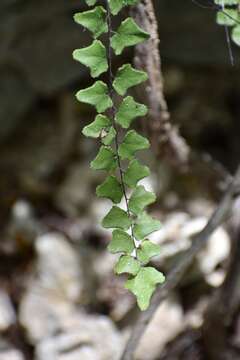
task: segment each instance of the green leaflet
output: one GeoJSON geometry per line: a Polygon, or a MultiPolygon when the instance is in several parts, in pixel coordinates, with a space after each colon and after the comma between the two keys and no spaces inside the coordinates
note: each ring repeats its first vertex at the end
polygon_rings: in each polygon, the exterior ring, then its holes
{"type": "Polygon", "coordinates": [[[135,188],[139,180],[140,180],[150,175],[149,167],[141,165],[136,159],[133,159],[129,164],[129,165],[126,171],[123,176],[123,181],[124,179],[125,184],[131,188],[135,188]]]}
{"type": "Polygon", "coordinates": [[[150,301],[152,295],[155,290],[157,284],[162,284],[165,280],[165,278],[163,274],[155,269],[151,267],[144,267],[146,268],[141,268],[137,275],[132,279],[128,280],[125,285],[125,287],[131,291],[137,298],[137,301],[139,306],[141,310],[145,310],[148,308],[150,301]]]}
{"type": "MultiPolygon", "coordinates": [[[[82,132],[86,137],[99,138],[101,145],[98,153],[91,163],[91,168],[97,170],[103,170],[107,172],[106,178],[96,189],[97,196],[109,199],[114,205],[102,220],[102,226],[108,229],[113,229],[112,238],[108,246],[108,250],[113,253],[121,253],[114,270],[116,274],[128,274],[127,288],[135,294],[140,307],[143,311],[148,307],[151,296],[157,284],[163,282],[164,276],[156,270],[150,267],[143,268],[151,259],[159,253],[159,247],[145,238],[147,235],[160,228],[160,223],[143,211],[146,207],[155,201],[156,196],[137,183],[150,174],[149,169],[134,158],[137,151],[147,149],[150,145],[148,140],[134,130],[127,130],[120,144],[119,124],[123,129],[128,129],[135,118],[147,115],[147,107],[143,104],[137,103],[133,97],[129,96],[124,97],[118,106],[112,102],[115,98],[114,91],[123,98],[129,89],[147,80],[147,74],[134,68],[131,64],[124,64],[118,70],[112,85],[98,80],[91,86],[77,92],[76,96],[78,101],[94,106],[98,113],[93,122],[84,127],[82,132]],[[120,204],[123,198],[125,202],[125,210],[115,204],[120,204]],[[130,197],[128,199],[128,188],[132,189],[130,197]],[[130,160],[126,169],[127,160],[130,160]]],[[[137,4],[141,0],[106,0],[105,6],[97,6],[89,10],[74,15],[75,22],[83,26],[90,31],[94,39],[91,45],[84,48],[76,49],[73,53],[73,58],[90,69],[91,77],[97,77],[109,70],[112,61],[107,50],[99,38],[102,34],[106,33],[115,54],[119,55],[127,47],[136,45],[149,38],[149,34],[139,27],[135,21],[129,17],[121,23],[117,30],[111,28],[111,14],[117,15],[123,7],[137,4]],[[109,39],[109,35],[115,34],[109,39]]],[[[90,6],[94,6],[98,0],[84,0],[90,6]]]]}
{"type": "Polygon", "coordinates": [[[123,159],[127,159],[131,160],[133,157],[136,151],[137,151],[149,148],[150,145],[148,140],[142,136],[138,134],[135,130],[132,130],[128,131],[124,138],[122,143],[119,148],[119,156],[123,159]]]}
{"type": "Polygon", "coordinates": [[[145,207],[149,205],[154,202],[155,202],[156,198],[155,194],[151,192],[146,191],[144,187],[145,186],[137,186],[132,195],[129,201],[129,207],[130,211],[136,215],[137,215],[143,211],[145,207]]]}
{"type": "Polygon", "coordinates": [[[107,146],[110,145],[111,145],[111,144],[115,138],[116,134],[116,132],[114,128],[115,127],[111,127],[108,132],[107,132],[105,136],[102,137],[102,143],[107,146]]]}
{"type": "Polygon", "coordinates": [[[97,6],[92,10],[74,14],[74,18],[75,22],[83,26],[93,33],[94,38],[98,38],[101,34],[106,33],[108,29],[107,25],[106,16],[106,10],[101,6],[97,6]]]}
{"type": "Polygon", "coordinates": [[[106,84],[104,82],[100,81],[96,81],[91,87],[78,91],[76,95],[78,101],[90,104],[96,107],[97,112],[100,113],[105,111],[109,108],[111,108],[113,104],[111,99],[108,94],[108,88],[106,84]]]}
{"type": "Polygon", "coordinates": [[[236,25],[232,31],[231,37],[233,41],[236,45],[240,46],[240,25],[237,26],[236,25]]]}
{"type": "Polygon", "coordinates": [[[116,274],[120,274],[127,273],[133,275],[137,275],[138,271],[139,272],[141,265],[139,261],[135,259],[131,256],[127,255],[122,255],[115,266],[114,270],[116,274]]]}
{"type": "Polygon", "coordinates": [[[102,222],[103,227],[108,228],[119,228],[125,230],[126,230],[130,227],[131,223],[131,221],[128,216],[127,212],[116,206],[113,206],[111,210],[109,212],[104,218],[102,222]]]}
{"type": "Polygon", "coordinates": [[[74,50],[73,54],[73,58],[86,66],[90,68],[91,75],[93,78],[97,77],[108,70],[108,63],[106,55],[106,49],[102,42],[98,40],[94,40],[94,42],[89,46],[85,48],[79,49],[74,50]]]}
{"type": "Polygon", "coordinates": [[[214,3],[217,5],[223,6],[221,5],[224,4],[224,6],[228,6],[235,5],[239,4],[239,0],[214,0],[214,3]]]}
{"type": "Polygon", "coordinates": [[[138,0],[109,0],[109,4],[111,12],[113,15],[117,15],[122,8],[129,5],[134,5],[138,3],[140,1],[138,0]]]}
{"type": "Polygon", "coordinates": [[[114,88],[119,95],[124,96],[128,89],[141,83],[147,80],[148,78],[147,73],[145,72],[134,69],[130,64],[126,64],[124,65],[118,69],[113,85],[114,88]]]}
{"type": "Polygon", "coordinates": [[[141,29],[135,22],[132,18],[127,18],[127,19],[123,21],[112,38],[111,41],[111,45],[114,50],[116,55],[120,55],[124,49],[126,47],[133,46],[140,43],[149,38],[149,34],[141,29]]]}
{"type": "Polygon", "coordinates": [[[116,122],[122,126],[124,128],[128,128],[131,124],[131,123],[135,118],[146,115],[148,110],[146,106],[142,104],[135,102],[133,98],[131,96],[127,96],[122,102],[116,115],[116,122]]]}
{"type": "Polygon", "coordinates": [[[88,4],[86,5],[92,6],[96,4],[97,0],[86,0],[84,1],[88,4]]]}
{"type": "Polygon", "coordinates": [[[108,246],[108,250],[113,253],[117,253],[122,252],[131,255],[135,247],[134,246],[134,242],[132,237],[122,230],[117,229],[115,230],[114,230],[112,235],[112,239],[109,245],[108,246]]]}
{"type": "Polygon", "coordinates": [[[239,18],[238,12],[237,10],[229,9],[225,9],[224,12],[220,11],[217,12],[217,23],[218,25],[229,26],[233,26],[235,25],[239,18]]]}
{"type": "Polygon", "coordinates": [[[117,165],[116,155],[115,154],[112,149],[102,146],[99,151],[96,157],[91,163],[90,165],[92,169],[97,170],[103,170],[110,171],[116,169],[117,165]]]}
{"type": "Polygon", "coordinates": [[[154,219],[149,215],[147,213],[143,212],[144,213],[140,214],[133,228],[133,233],[135,237],[139,240],[141,240],[153,232],[158,230],[161,228],[161,224],[158,220],[154,219]]]}
{"type": "Polygon", "coordinates": [[[151,259],[151,258],[160,254],[160,246],[156,244],[155,244],[148,240],[145,240],[141,243],[140,248],[137,249],[137,256],[138,260],[142,262],[143,264],[147,264],[151,259]]]}
{"type": "Polygon", "coordinates": [[[95,119],[92,123],[88,125],[83,128],[82,133],[87,137],[97,138],[101,135],[102,131],[107,129],[111,126],[111,122],[109,118],[106,116],[100,114],[98,115],[97,115],[95,119]]]}
{"type": "Polygon", "coordinates": [[[220,10],[217,12],[216,21],[218,25],[226,26],[230,26],[234,28],[232,30],[231,33],[231,38],[234,43],[239,46],[240,46],[240,27],[239,23],[240,19],[239,9],[240,1],[238,0],[214,0],[214,3],[221,8],[222,6],[224,10],[220,10]]]}
{"type": "Polygon", "coordinates": [[[122,187],[121,185],[115,176],[108,176],[104,182],[100,185],[97,187],[96,192],[98,197],[104,197],[109,199],[113,202],[117,204],[118,203],[121,201],[123,194],[122,187]]]}

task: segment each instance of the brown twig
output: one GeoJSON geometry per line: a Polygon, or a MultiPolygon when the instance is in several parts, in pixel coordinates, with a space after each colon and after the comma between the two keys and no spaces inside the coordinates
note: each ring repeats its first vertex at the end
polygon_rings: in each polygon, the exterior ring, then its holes
{"type": "Polygon", "coordinates": [[[226,277],[224,282],[220,288],[215,293],[211,300],[205,315],[205,319],[202,330],[202,334],[205,352],[207,355],[208,359],[216,359],[221,360],[229,358],[229,354],[231,353],[231,360],[239,359],[239,354],[235,355],[229,339],[229,328],[232,328],[237,311],[238,312],[240,304],[240,225],[240,198],[238,198],[235,203],[233,216],[230,223],[231,245],[231,252],[226,277]]]}
{"type": "Polygon", "coordinates": [[[134,328],[131,336],[123,354],[121,360],[133,360],[135,351],[144,332],[160,304],[165,300],[171,290],[173,290],[179,283],[185,273],[200,250],[205,246],[208,239],[211,234],[230,216],[233,203],[240,191],[240,165],[236,173],[223,198],[205,227],[199,234],[194,237],[191,248],[178,258],[178,262],[168,275],[165,284],[158,289],[153,298],[149,309],[141,315],[134,328]]]}
{"type": "Polygon", "coordinates": [[[142,0],[132,11],[132,15],[138,24],[150,34],[150,40],[140,44],[135,48],[135,53],[134,62],[136,67],[147,72],[149,79],[140,89],[139,94],[144,96],[144,102],[149,106],[149,113],[148,130],[151,136],[151,143],[156,154],[166,158],[175,165],[187,165],[189,154],[189,149],[185,141],[180,135],[177,128],[172,126],[167,106],[163,92],[163,79],[161,69],[161,61],[159,51],[159,43],[158,26],[153,5],[152,0],[142,0]]]}

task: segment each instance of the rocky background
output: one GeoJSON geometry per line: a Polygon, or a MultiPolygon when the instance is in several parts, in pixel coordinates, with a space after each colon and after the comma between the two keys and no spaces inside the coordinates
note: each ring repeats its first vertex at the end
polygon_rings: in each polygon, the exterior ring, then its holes
{"type": "MultiPolygon", "coordinates": [[[[72,14],[84,7],[82,0],[54,0],[37,2],[33,0],[0,0],[0,229],[0,360],[118,360],[138,314],[133,297],[123,289],[124,279],[114,277],[112,269],[115,259],[105,251],[110,235],[98,225],[110,203],[96,198],[94,189],[100,180],[99,174],[89,170],[89,162],[95,155],[98,144],[81,136],[81,128],[93,118],[92,108],[76,102],[74,92],[88,85],[90,80],[86,69],[73,62],[71,55],[73,49],[81,46],[89,41],[88,34],[72,22],[72,14]]],[[[224,188],[221,175],[236,168],[240,158],[240,73],[239,68],[240,50],[233,46],[236,65],[231,68],[224,30],[215,24],[214,11],[202,9],[189,1],[155,0],[156,12],[159,22],[162,61],[166,95],[172,120],[194,151],[207,159],[211,156],[219,170],[218,175],[210,176],[214,169],[211,161],[203,169],[198,163],[186,173],[178,173],[160,159],[154,161],[153,154],[147,154],[145,160],[152,165],[152,177],[147,180],[147,186],[157,192],[159,201],[151,210],[163,223],[162,229],[151,239],[163,246],[161,255],[154,264],[166,273],[181,252],[190,246],[192,236],[204,227],[224,188]]],[[[221,228],[209,239],[207,248],[199,256],[182,284],[159,309],[143,338],[137,351],[136,360],[207,359],[198,340],[198,336],[210,298],[224,281],[231,245],[231,224],[221,228]]],[[[240,342],[239,319],[236,315],[236,325],[230,340],[238,350],[240,342]]]]}

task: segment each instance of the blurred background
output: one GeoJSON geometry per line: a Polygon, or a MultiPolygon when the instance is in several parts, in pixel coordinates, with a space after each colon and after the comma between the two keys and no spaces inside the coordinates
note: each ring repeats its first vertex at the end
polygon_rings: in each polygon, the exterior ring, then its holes
{"type": "MultiPolygon", "coordinates": [[[[109,202],[95,198],[95,188],[103,175],[89,170],[89,163],[97,153],[98,143],[83,137],[80,130],[93,119],[94,112],[91,107],[77,102],[74,95],[76,91],[89,85],[91,81],[87,69],[74,62],[71,55],[73,50],[89,43],[90,35],[72,21],[73,14],[85,8],[82,0],[55,0],[38,2],[33,0],[0,0],[0,246],[0,360],[118,360],[138,313],[134,298],[123,289],[124,279],[115,277],[112,270],[116,258],[105,251],[111,234],[100,227],[99,222],[110,207],[109,202]]],[[[176,125],[196,156],[207,161],[196,161],[189,170],[174,168],[165,159],[155,158],[153,152],[143,155],[144,161],[152,166],[152,176],[146,180],[146,185],[158,193],[158,201],[150,211],[162,221],[164,227],[151,238],[162,246],[162,253],[153,263],[166,273],[182,251],[189,247],[191,237],[204,227],[223,191],[226,172],[234,172],[240,158],[240,70],[239,66],[240,50],[233,44],[235,66],[231,67],[224,28],[215,25],[215,11],[200,8],[189,0],[154,0],[158,20],[164,88],[172,123],[176,125]]],[[[182,284],[159,309],[143,338],[137,352],[137,360],[180,359],[188,360],[207,359],[198,336],[204,320],[204,313],[215,290],[223,284],[230,252],[233,224],[220,228],[210,239],[207,247],[199,256],[182,284]]],[[[238,316],[235,316],[230,340],[237,350],[240,344],[238,316]]],[[[125,55],[131,61],[131,51],[125,55]]],[[[140,122],[139,127],[144,132],[144,126],[140,122]]]]}

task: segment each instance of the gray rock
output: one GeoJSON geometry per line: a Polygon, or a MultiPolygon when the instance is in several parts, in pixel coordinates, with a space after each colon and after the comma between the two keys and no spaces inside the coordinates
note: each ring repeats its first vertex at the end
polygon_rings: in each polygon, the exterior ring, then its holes
{"type": "Polygon", "coordinates": [[[24,360],[24,358],[22,354],[17,350],[13,349],[9,349],[1,351],[0,352],[0,360],[24,360]]]}
{"type": "Polygon", "coordinates": [[[139,360],[155,360],[159,359],[159,357],[165,346],[168,342],[176,337],[184,328],[184,319],[183,310],[178,302],[170,300],[167,300],[159,307],[154,317],[150,323],[136,351],[136,355],[134,359],[139,360]]]}
{"type": "Polygon", "coordinates": [[[111,320],[103,316],[91,316],[78,313],[74,316],[67,319],[63,325],[63,331],[59,335],[53,336],[39,343],[36,349],[36,360],[87,360],[118,360],[121,354],[123,347],[123,340],[121,335],[115,328],[111,320]]]}
{"type": "MultiPolygon", "coordinates": [[[[8,295],[4,290],[0,289],[0,331],[6,331],[11,325],[15,323],[16,319],[16,315],[12,304],[8,295]]],[[[1,356],[0,354],[0,358],[1,360],[1,356]]]]}
{"type": "Polygon", "coordinates": [[[33,343],[52,335],[57,331],[61,331],[61,324],[64,318],[70,316],[74,310],[75,303],[79,301],[83,290],[83,277],[81,265],[79,259],[78,254],[62,235],[57,233],[50,233],[39,237],[36,242],[36,249],[38,257],[36,275],[29,284],[28,289],[23,298],[20,305],[19,316],[20,322],[27,332],[29,340],[33,343]]]}

